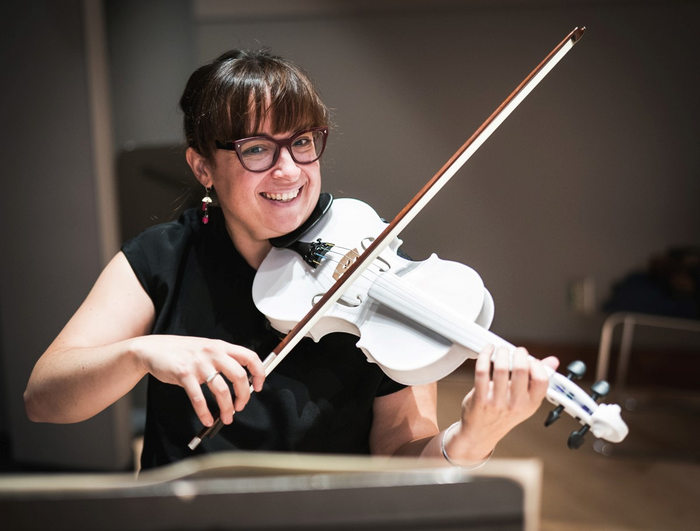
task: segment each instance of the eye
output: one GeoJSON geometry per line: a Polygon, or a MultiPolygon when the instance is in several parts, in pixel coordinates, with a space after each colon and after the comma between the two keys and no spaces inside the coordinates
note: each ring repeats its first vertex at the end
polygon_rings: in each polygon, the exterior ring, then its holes
{"type": "Polygon", "coordinates": [[[245,157],[258,157],[263,156],[269,151],[269,147],[264,144],[254,144],[249,146],[247,145],[242,147],[241,151],[241,155],[245,157]]]}
{"type": "Polygon", "coordinates": [[[306,134],[296,138],[293,144],[293,147],[299,149],[304,149],[313,146],[313,140],[310,134],[306,134]]]}

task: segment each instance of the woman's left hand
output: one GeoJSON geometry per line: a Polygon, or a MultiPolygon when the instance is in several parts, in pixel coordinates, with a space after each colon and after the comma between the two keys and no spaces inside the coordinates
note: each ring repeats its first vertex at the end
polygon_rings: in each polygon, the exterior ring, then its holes
{"type": "Polygon", "coordinates": [[[550,357],[541,361],[530,357],[524,348],[516,348],[512,358],[512,372],[510,369],[509,356],[506,348],[498,348],[492,363],[493,346],[488,346],[479,355],[476,362],[474,388],[467,394],[462,403],[461,423],[451,436],[447,450],[451,458],[455,460],[474,461],[486,458],[490,454],[497,443],[513,428],[534,414],[538,409],[546,393],[549,379],[544,366],[556,369],[559,363],[556,358],[550,357]]]}

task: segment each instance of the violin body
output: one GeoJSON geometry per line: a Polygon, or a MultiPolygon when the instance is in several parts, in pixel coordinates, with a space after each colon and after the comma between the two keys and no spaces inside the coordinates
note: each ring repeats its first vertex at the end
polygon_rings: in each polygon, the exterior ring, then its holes
{"type": "MultiPolygon", "coordinates": [[[[415,303],[399,293],[399,311],[378,301],[369,293],[378,277],[388,274],[397,275],[410,287],[438,299],[452,315],[465,324],[476,323],[485,328],[491,326],[494,310],[493,301],[477,272],[465,265],[439,259],[435,254],[423,262],[413,262],[399,255],[398,250],[402,242],[396,238],[368,270],[319,321],[309,334],[315,341],[332,332],[346,332],[360,337],[357,345],[371,362],[376,363],[394,380],[407,385],[417,385],[436,381],[451,373],[467,359],[477,357],[474,351],[449,341],[429,328],[406,316],[402,304],[410,306],[415,303]]],[[[265,314],[274,328],[287,334],[311,308],[319,296],[328,290],[346,263],[385,228],[386,224],[369,205],[354,199],[336,199],[332,207],[303,239],[312,241],[320,238],[335,245],[315,269],[309,266],[298,253],[289,249],[273,249],[260,266],[253,285],[253,299],[259,310],[265,314]]]]}
{"type": "MultiPolygon", "coordinates": [[[[435,255],[422,262],[414,262],[399,255],[401,240],[395,238],[374,262],[309,331],[308,335],[317,341],[327,334],[337,332],[349,333],[359,337],[357,345],[371,362],[377,363],[386,374],[396,381],[409,385],[425,384],[442,379],[489,344],[507,348],[512,355],[515,346],[487,330],[494,316],[493,300],[478,273],[466,265],[440,259],[435,255]]],[[[273,248],[258,269],[253,286],[253,298],[257,307],[277,330],[286,334],[299,322],[387,225],[369,205],[354,199],[336,199],[329,211],[303,236],[305,241],[329,242],[311,258],[289,248],[273,248]]],[[[621,418],[619,405],[599,404],[578,386],[561,374],[547,368],[550,380],[546,398],[590,429],[595,436],[614,442],[622,441],[629,430],[621,418]]]]}

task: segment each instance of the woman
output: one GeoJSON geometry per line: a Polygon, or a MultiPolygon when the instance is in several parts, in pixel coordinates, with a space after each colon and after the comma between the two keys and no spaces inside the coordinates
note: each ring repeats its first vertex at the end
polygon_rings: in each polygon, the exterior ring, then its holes
{"type": "Polygon", "coordinates": [[[180,101],[188,146],[185,156],[195,176],[206,190],[202,212],[188,211],[176,222],[156,226],[126,243],[102,273],[86,300],[36,364],[24,396],[29,417],[36,422],[81,422],[108,407],[148,375],[148,403],[142,467],[150,469],[194,454],[186,445],[202,426],[211,426],[217,414],[225,425],[216,437],[204,440],[195,453],[230,449],[439,457],[456,466],[474,466],[486,460],[501,437],[536,411],[548,387],[544,364],[556,368],[557,360],[530,361],[524,349],[516,350],[511,373],[507,353],[498,351],[492,366],[490,348],[478,355],[474,387],[463,400],[461,421],[439,434],[436,411],[436,384],[406,387],[391,381],[355,347],[356,337],[334,333],[315,343],[307,338],[265,379],[261,360],[280,340],[251,302],[251,287],[255,272],[271,247],[268,239],[292,232],[309,217],[318,200],[321,186],[320,163],[328,134],[329,112],[306,75],[295,64],[266,52],[231,51],[198,69],[191,77],[180,101]],[[215,188],[220,207],[212,207],[209,193],[215,188]],[[249,392],[248,373],[252,376],[254,394],[249,392]]]}

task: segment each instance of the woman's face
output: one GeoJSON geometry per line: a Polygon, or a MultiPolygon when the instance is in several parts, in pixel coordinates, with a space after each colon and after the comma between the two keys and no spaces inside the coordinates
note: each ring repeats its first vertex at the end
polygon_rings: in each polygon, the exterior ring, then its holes
{"type": "MultiPolygon", "coordinates": [[[[216,165],[209,168],[212,182],[225,215],[228,228],[234,241],[239,243],[245,240],[249,243],[261,242],[293,231],[309,217],[319,198],[321,182],[319,161],[308,164],[298,164],[292,159],[288,149],[282,148],[275,166],[263,172],[251,172],[243,168],[235,152],[218,149],[214,156],[216,165]]],[[[296,131],[291,131],[276,135],[271,134],[269,122],[265,122],[262,132],[276,139],[283,139],[292,136],[296,131]]]]}

